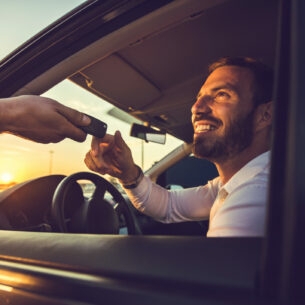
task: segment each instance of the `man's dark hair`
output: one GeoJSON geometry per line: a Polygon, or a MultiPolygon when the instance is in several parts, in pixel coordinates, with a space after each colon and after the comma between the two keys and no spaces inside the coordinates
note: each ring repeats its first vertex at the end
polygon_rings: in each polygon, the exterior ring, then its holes
{"type": "Polygon", "coordinates": [[[258,106],[260,104],[266,103],[272,101],[273,91],[273,86],[274,76],[273,69],[261,62],[255,59],[248,57],[223,57],[211,64],[208,69],[209,75],[215,70],[220,67],[227,66],[236,66],[246,68],[250,70],[253,74],[254,78],[254,93],[253,91],[254,106],[258,106]]]}

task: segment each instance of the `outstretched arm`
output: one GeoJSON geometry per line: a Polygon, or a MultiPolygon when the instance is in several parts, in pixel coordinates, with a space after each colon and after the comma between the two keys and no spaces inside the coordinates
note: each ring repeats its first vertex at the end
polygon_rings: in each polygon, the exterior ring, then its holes
{"type": "Polygon", "coordinates": [[[81,112],[65,106],[56,101],[49,98],[32,95],[21,96],[1,99],[0,104],[0,133],[8,133],[37,142],[43,143],[58,142],[67,137],[79,142],[83,142],[86,138],[86,133],[81,130],[78,126],[86,126],[90,124],[90,118],[81,112]]]}
{"type": "MultiPolygon", "coordinates": [[[[210,208],[210,200],[208,200],[210,195],[207,189],[199,188],[194,191],[190,189],[181,191],[170,191],[154,183],[147,177],[143,177],[140,183],[134,188],[124,188],[133,205],[142,212],[162,222],[175,222],[202,219],[208,215],[210,208]],[[206,200],[206,205],[202,206],[201,201],[206,200]]],[[[86,155],[85,162],[88,168],[103,175],[108,174],[119,179],[123,187],[130,184],[135,181],[139,175],[139,167],[134,163],[130,149],[122,138],[118,130],[114,136],[107,134],[103,139],[93,138],[92,142],[91,149],[86,155]]]]}

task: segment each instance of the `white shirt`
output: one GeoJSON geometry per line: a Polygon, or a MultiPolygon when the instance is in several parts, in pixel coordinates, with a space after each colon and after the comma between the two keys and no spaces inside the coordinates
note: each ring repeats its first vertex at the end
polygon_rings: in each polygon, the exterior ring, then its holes
{"type": "Polygon", "coordinates": [[[270,152],[265,152],[252,160],[237,172],[225,185],[221,185],[219,177],[209,181],[206,185],[187,189],[169,191],[151,181],[148,177],[144,177],[140,183],[136,188],[125,190],[130,199],[135,207],[142,212],[162,222],[167,223],[187,221],[195,221],[209,219],[209,229],[207,235],[208,237],[227,236],[263,236],[265,229],[265,223],[270,161],[270,152]]]}

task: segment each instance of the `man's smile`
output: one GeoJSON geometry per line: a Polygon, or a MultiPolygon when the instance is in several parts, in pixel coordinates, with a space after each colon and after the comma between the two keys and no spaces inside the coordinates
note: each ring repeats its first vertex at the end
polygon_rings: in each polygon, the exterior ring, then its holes
{"type": "Polygon", "coordinates": [[[210,132],[216,130],[218,127],[218,125],[214,123],[201,120],[199,120],[194,122],[194,130],[195,134],[210,132]]]}
{"type": "Polygon", "coordinates": [[[211,125],[206,124],[202,125],[199,125],[199,123],[196,127],[195,131],[196,133],[200,133],[214,130],[216,129],[216,127],[211,125]]]}

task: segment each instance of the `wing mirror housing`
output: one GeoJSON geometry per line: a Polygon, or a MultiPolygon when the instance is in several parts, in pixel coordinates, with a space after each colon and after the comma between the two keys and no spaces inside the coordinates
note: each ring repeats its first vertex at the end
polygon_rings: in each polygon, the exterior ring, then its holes
{"type": "Polygon", "coordinates": [[[135,123],[133,123],[131,127],[130,134],[130,136],[136,137],[146,141],[147,142],[152,142],[161,144],[165,144],[166,140],[166,133],[163,131],[158,130],[151,127],[146,126],[135,123]]]}

